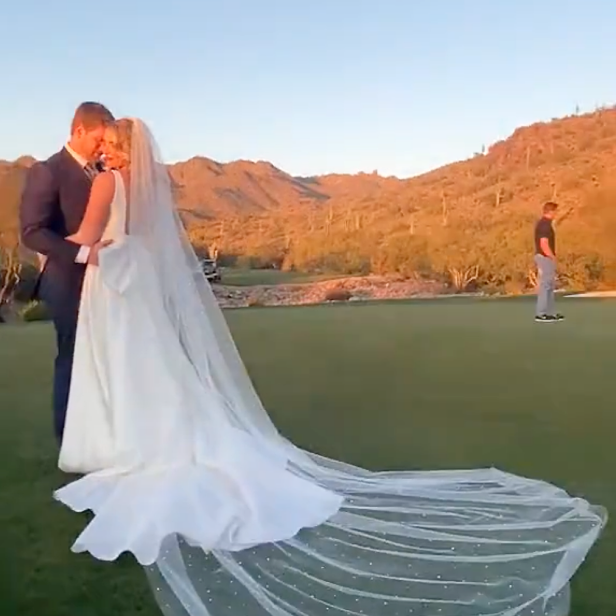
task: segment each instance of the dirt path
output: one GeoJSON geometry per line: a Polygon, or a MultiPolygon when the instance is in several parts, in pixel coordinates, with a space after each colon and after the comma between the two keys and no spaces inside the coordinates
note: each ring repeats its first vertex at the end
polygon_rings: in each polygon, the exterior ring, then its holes
{"type": "Polygon", "coordinates": [[[445,290],[444,286],[435,282],[411,280],[402,280],[389,277],[369,276],[365,277],[355,277],[311,283],[270,285],[263,285],[247,287],[237,287],[222,285],[214,285],[213,289],[222,307],[242,307],[256,305],[270,306],[283,305],[301,305],[316,304],[332,301],[353,301],[375,299],[401,299],[415,297],[430,297],[443,294],[445,290]]]}

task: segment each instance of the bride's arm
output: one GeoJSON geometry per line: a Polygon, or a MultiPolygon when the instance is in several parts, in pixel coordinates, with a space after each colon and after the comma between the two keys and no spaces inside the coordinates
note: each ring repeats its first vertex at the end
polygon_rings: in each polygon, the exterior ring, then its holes
{"type": "Polygon", "coordinates": [[[84,217],[78,231],[65,239],[83,246],[92,246],[100,240],[108,221],[110,212],[110,206],[113,199],[115,188],[115,179],[113,173],[109,172],[104,172],[95,177],[92,186],[89,199],[84,217]]]}

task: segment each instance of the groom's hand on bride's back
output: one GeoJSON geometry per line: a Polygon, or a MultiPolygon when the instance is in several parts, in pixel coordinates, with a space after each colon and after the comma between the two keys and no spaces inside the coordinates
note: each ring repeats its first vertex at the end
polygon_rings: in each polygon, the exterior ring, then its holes
{"type": "Polygon", "coordinates": [[[106,247],[113,243],[111,239],[98,242],[91,247],[88,255],[87,264],[99,266],[99,252],[106,247]]]}

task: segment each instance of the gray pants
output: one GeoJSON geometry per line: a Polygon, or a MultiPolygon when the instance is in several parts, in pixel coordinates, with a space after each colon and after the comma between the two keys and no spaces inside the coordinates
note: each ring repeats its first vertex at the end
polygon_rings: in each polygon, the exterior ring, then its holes
{"type": "Polygon", "coordinates": [[[537,296],[536,313],[537,316],[548,315],[555,315],[555,300],[554,296],[556,277],[556,268],[555,261],[540,254],[535,254],[535,262],[537,266],[539,275],[537,296]]]}

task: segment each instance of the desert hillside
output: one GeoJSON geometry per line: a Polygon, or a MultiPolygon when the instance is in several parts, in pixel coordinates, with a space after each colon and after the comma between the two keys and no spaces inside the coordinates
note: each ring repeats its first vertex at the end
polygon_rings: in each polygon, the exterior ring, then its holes
{"type": "MultiPolygon", "coordinates": [[[[197,248],[216,248],[226,263],[240,260],[243,264],[343,273],[397,274],[444,279],[460,288],[477,285],[518,291],[532,283],[532,225],[542,202],[553,198],[561,204],[561,218],[558,224],[562,279],[571,287],[592,288],[616,283],[616,125],[616,108],[605,108],[589,114],[573,116],[519,128],[511,136],[469,159],[408,179],[387,178],[371,174],[294,177],[266,162],[239,161],[223,164],[201,156],[169,166],[178,204],[197,248]]],[[[0,162],[0,228],[8,238],[16,228],[17,205],[23,179],[33,159],[24,157],[14,162],[0,162]]]]}

